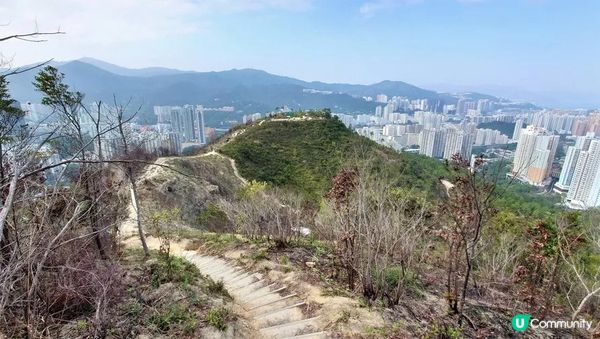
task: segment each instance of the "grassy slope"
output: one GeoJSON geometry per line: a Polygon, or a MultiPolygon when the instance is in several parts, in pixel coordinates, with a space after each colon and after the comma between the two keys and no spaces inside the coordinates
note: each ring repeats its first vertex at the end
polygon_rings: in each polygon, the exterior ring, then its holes
{"type": "MultiPolygon", "coordinates": [[[[245,178],[267,182],[274,185],[298,189],[317,201],[330,187],[331,179],[342,166],[351,165],[351,160],[357,149],[361,149],[361,154],[371,154],[376,156],[372,159],[402,187],[411,188],[418,192],[425,192],[430,196],[436,196],[438,192],[438,178],[449,174],[441,162],[432,158],[408,153],[398,153],[359,135],[348,129],[336,119],[303,121],[266,121],[261,125],[256,124],[246,127],[246,131],[221,147],[221,152],[235,159],[241,173],[245,178]]],[[[554,195],[540,194],[532,187],[515,182],[507,188],[504,172],[499,176],[502,196],[498,197],[497,208],[507,211],[542,219],[551,218],[561,210],[555,205],[558,201],[554,195]]]]}
{"type": "Polygon", "coordinates": [[[341,168],[349,163],[359,149],[361,154],[374,155],[374,160],[384,166],[378,166],[392,174],[397,183],[401,186],[431,193],[436,192],[437,178],[446,174],[443,165],[436,160],[422,156],[405,153],[400,154],[390,149],[379,145],[349,130],[337,118],[305,121],[266,121],[261,125],[256,124],[249,126],[245,132],[222,147],[221,152],[235,159],[242,175],[247,178],[267,182],[274,185],[298,189],[314,199],[318,199],[329,189],[331,180],[341,168]]]}

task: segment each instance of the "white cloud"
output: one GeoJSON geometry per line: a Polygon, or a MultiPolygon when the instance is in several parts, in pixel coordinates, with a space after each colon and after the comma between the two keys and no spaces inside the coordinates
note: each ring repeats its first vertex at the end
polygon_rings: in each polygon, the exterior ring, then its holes
{"type": "Polygon", "coordinates": [[[374,1],[369,1],[363,4],[359,9],[360,13],[366,16],[371,16],[380,11],[392,8],[399,6],[403,4],[417,4],[423,2],[423,0],[372,0],[374,1]]]}
{"type": "MultiPolygon", "coordinates": [[[[425,2],[425,0],[371,0],[363,3],[359,9],[360,13],[368,17],[372,17],[375,13],[394,8],[402,5],[419,4],[425,2]]],[[[487,2],[489,0],[452,0],[462,4],[477,3],[487,2]]]]}
{"type": "Polygon", "coordinates": [[[4,45],[2,49],[6,57],[15,56],[16,63],[20,64],[40,60],[40,56],[33,55],[34,51],[51,50],[56,58],[67,58],[71,55],[97,55],[96,51],[109,49],[126,44],[146,42],[189,34],[205,33],[210,26],[211,15],[271,9],[296,11],[310,9],[314,0],[0,0],[0,12],[2,16],[0,30],[0,36],[17,33],[30,32],[38,27],[39,31],[53,31],[59,29],[67,33],[64,37],[51,37],[52,43],[46,43],[44,47],[13,41],[4,45]]]}

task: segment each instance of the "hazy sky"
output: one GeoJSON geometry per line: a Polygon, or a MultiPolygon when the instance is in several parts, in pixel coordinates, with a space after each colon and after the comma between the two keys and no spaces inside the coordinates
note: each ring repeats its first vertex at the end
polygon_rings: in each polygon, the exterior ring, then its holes
{"type": "Polygon", "coordinates": [[[596,0],[60,0],[0,0],[0,36],[34,29],[51,30],[60,27],[67,35],[50,37],[48,43],[38,44],[17,41],[1,44],[0,50],[5,57],[12,57],[16,66],[50,58],[66,60],[87,56],[130,67],[159,66],[202,71],[242,68],[255,68],[303,79],[336,82],[371,83],[386,79],[401,80],[420,85],[443,87],[449,85],[489,85],[515,87],[533,91],[554,91],[579,95],[600,94],[600,1],[596,0]]]}

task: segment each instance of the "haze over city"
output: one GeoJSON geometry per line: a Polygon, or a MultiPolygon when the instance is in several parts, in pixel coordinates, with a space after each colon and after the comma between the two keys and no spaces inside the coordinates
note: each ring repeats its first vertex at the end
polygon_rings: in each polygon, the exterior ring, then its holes
{"type": "Polygon", "coordinates": [[[0,12],[5,14],[0,31],[61,30],[67,34],[51,38],[42,46],[9,41],[1,52],[13,61],[13,65],[24,65],[48,59],[67,60],[90,57],[133,68],[160,66],[186,70],[213,71],[237,68],[253,68],[310,81],[342,82],[368,84],[388,79],[405,81],[422,87],[439,91],[477,91],[552,107],[589,108],[600,106],[600,46],[597,42],[597,23],[600,19],[600,3],[596,1],[509,0],[378,0],[348,1],[290,0],[172,1],[110,0],[101,2],[78,0],[56,1],[11,1],[1,0],[0,12]]]}

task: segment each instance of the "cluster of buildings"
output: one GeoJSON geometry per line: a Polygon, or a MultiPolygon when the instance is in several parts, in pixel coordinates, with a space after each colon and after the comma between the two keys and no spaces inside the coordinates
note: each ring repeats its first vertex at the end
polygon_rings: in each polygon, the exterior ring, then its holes
{"type": "Polygon", "coordinates": [[[394,96],[390,98],[384,94],[379,94],[374,97],[363,97],[363,99],[369,102],[374,102],[386,105],[378,106],[381,110],[385,109],[391,111],[412,111],[419,110],[423,111],[433,109],[438,103],[431,105],[428,99],[415,99],[411,100],[405,97],[398,96],[394,96]]]}
{"type": "MultiPolygon", "coordinates": [[[[154,111],[158,122],[154,125],[141,125],[131,122],[127,122],[124,127],[130,142],[142,148],[147,152],[160,155],[171,154],[180,154],[185,147],[206,144],[208,140],[215,138],[215,128],[206,128],[204,121],[204,108],[200,105],[185,105],[181,106],[154,106],[154,111]]],[[[118,131],[114,127],[116,123],[116,115],[115,108],[105,105],[100,107],[100,121],[93,121],[97,118],[94,114],[90,115],[83,110],[79,114],[79,123],[83,132],[89,135],[95,135],[102,130],[101,137],[99,143],[94,143],[94,154],[100,154],[104,157],[113,157],[118,155],[121,149],[122,141],[118,131]]],[[[51,111],[47,106],[29,102],[20,105],[26,113],[26,120],[37,125],[50,126],[55,123],[56,116],[52,116],[51,111]]],[[[94,113],[99,107],[93,102],[87,110],[94,113]]]]}
{"type": "MultiPolygon", "coordinates": [[[[444,110],[452,113],[444,114],[435,113],[437,107],[430,111],[424,110],[430,108],[428,99],[409,100],[402,97],[394,97],[390,99],[385,95],[381,94],[376,96],[375,101],[384,104],[376,107],[374,114],[362,114],[355,116],[344,114],[334,114],[347,126],[354,129],[359,134],[400,151],[418,152],[431,157],[449,159],[457,153],[468,159],[474,146],[481,146],[505,144],[511,141],[509,137],[496,130],[476,128],[481,122],[510,121],[514,117],[504,114],[467,116],[468,110],[461,116],[456,115],[456,105],[444,105],[444,110]]],[[[462,101],[460,107],[473,107],[487,113],[494,105],[488,99],[476,101],[462,101]]]]}
{"type": "Polygon", "coordinates": [[[262,118],[262,114],[260,113],[256,113],[252,114],[249,114],[243,115],[242,119],[242,123],[245,124],[251,123],[255,121],[259,120],[262,118]]]}
{"type": "Polygon", "coordinates": [[[575,145],[568,147],[565,159],[558,182],[555,185],[555,190],[561,192],[566,192],[567,205],[572,208],[581,209],[600,206],[600,139],[595,137],[594,132],[590,132],[585,136],[577,136],[575,145]]]}
{"type": "Polygon", "coordinates": [[[204,122],[204,109],[202,105],[185,105],[181,106],[153,106],[154,112],[157,117],[157,125],[159,132],[166,132],[173,133],[183,142],[206,144],[206,134],[204,122]]]}
{"type": "Polygon", "coordinates": [[[443,105],[442,112],[436,107],[431,107],[426,99],[410,100],[400,97],[389,98],[382,94],[372,98],[365,98],[382,104],[376,107],[374,114],[349,115],[345,114],[334,114],[345,124],[359,134],[400,151],[416,152],[439,159],[450,159],[457,153],[466,159],[470,159],[473,146],[495,146],[501,153],[497,158],[512,159],[512,166],[508,175],[528,184],[540,187],[554,187],[555,191],[565,194],[568,207],[582,209],[600,206],[600,137],[600,113],[592,113],[582,110],[509,110],[498,109],[503,105],[487,99],[473,100],[461,99],[454,105],[443,105]],[[501,122],[514,123],[514,129],[511,137],[495,129],[477,127],[480,123],[501,122]],[[564,165],[560,166],[562,159],[556,159],[558,153],[564,149],[565,142],[574,144],[567,147],[564,165]],[[510,143],[517,143],[514,152],[503,148],[510,143]]]}
{"type": "Polygon", "coordinates": [[[518,139],[517,148],[515,152],[511,174],[523,181],[536,186],[543,186],[550,185],[556,180],[553,186],[555,192],[565,194],[566,203],[568,207],[576,209],[585,209],[600,206],[600,140],[597,136],[600,131],[600,115],[596,114],[589,115],[557,111],[541,111],[517,120],[515,126],[515,135],[518,139]],[[566,153],[562,166],[559,170],[555,159],[560,140],[560,135],[569,136],[564,140],[574,141],[573,145],[567,147],[566,153]],[[522,128],[524,121],[531,123],[527,128],[522,128]]]}
{"type": "MultiPolygon", "coordinates": [[[[180,154],[186,147],[204,145],[209,140],[215,137],[215,129],[205,127],[204,120],[204,108],[200,105],[184,105],[182,106],[154,106],[153,109],[158,121],[155,125],[142,125],[130,122],[126,124],[127,134],[131,142],[147,152],[159,155],[180,154]]],[[[122,142],[116,130],[102,135],[100,145],[95,145],[96,148],[101,147],[104,156],[111,157],[116,155],[122,142]]],[[[95,134],[93,130],[95,126],[88,115],[83,114],[80,116],[82,128],[91,135],[95,134]]],[[[106,128],[115,123],[111,119],[111,107],[103,107],[107,111],[102,113],[101,129],[106,128]]]]}

